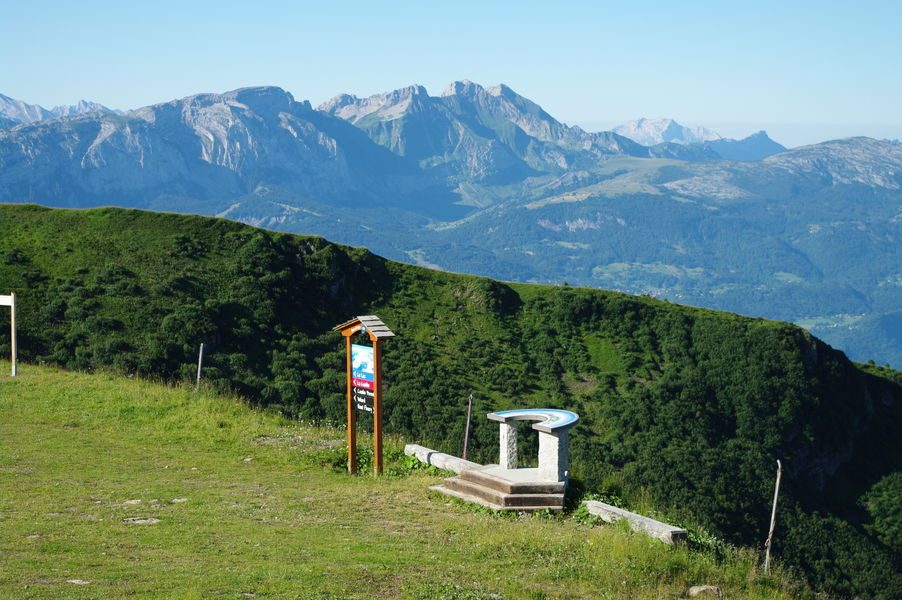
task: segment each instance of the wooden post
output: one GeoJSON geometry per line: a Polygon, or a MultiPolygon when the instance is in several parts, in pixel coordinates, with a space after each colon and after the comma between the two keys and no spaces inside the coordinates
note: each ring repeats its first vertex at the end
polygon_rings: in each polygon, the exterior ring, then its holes
{"type": "Polygon", "coordinates": [[[782,471],[782,466],[780,460],[777,460],[777,471],[771,518],[769,531],[765,546],[766,550],[764,567],[765,575],[769,572],[770,553],[772,544],[775,527],[775,520],[778,496],[782,471]]]}
{"type": "Polygon", "coordinates": [[[17,376],[17,349],[16,326],[16,297],[15,292],[11,292],[10,296],[11,298],[11,374],[13,377],[17,376]]]}
{"type": "Polygon", "coordinates": [[[352,351],[352,340],[350,335],[345,336],[347,353],[346,366],[347,394],[347,414],[348,422],[347,433],[348,455],[348,472],[352,474],[357,474],[356,422],[356,410],[353,402],[352,367],[351,355],[352,351]]]}
{"type": "Polygon", "coordinates": [[[465,434],[463,446],[462,459],[467,460],[468,437],[470,422],[473,396],[474,395],[470,394],[468,400],[467,416],[466,417],[465,434]]]}
{"type": "Polygon", "coordinates": [[[204,347],[204,343],[201,343],[200,346],[199,353],[197,370],[195,391],[199,390],[199,387],[201,379],[201,375],[203,356],[204,347]]]}
{"type": "Polygon", "coordinates": [[[11,374],[14,378],[17,374],[17,350],[16,327],[16,296],[13,291],[8,295],[0,295],[0,306],[9,306],[11,311],[10,321],[11,335],[10,339],[11,353],[11,374]]]}
{"type": "Polygon", "coordinates": [[[382,371],[381,348],[378,338],[373,338],[374,372],[374,471],[377,476],[383,472],[383,445],[382,422],[383,418],[382,409],[381,387],[382,371]]]}

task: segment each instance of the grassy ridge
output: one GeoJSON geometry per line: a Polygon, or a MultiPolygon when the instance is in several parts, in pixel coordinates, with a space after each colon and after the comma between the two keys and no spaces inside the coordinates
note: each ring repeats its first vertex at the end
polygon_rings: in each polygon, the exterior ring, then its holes
{"type": "MultiPolygon", "coordinates": [[[[803,570],[817,586],[842,594],[902,595],[898,551],[884,540],[898,539],[902,524],[867,498],[883,490],[902,467],[902,388],[894,371],[860,367],[795,326],[596,290],[505,284],[481,278],[435,272],[386,261],[363,250],[336,246],[318,238],[277,234],[222,220],[122,210],[63,211],[27,206],[0,206],[0,289],[15,288],[22,298],[22,356],[78,369],[107,368],[175,381],[192,377],[198,343],[208,344],[204,378],[220,390],[235,390],[255,402],[307,420],[343,421],[343,347],[329,328],[355,314],[377,313],[400,335],[385,347],[387,430],[454,454],[460,451],[467,394],[475,396],[472,451],[478,460],[496,460],[497,428],[479,415],[490,410],[520,406],[548,406],[575,409],[583,418],[572,440],[572,464],[577,487],[621,497],[628,506],[651,505],[664,517],[701,527],[734,543],[759,546],[767,528],[775,458],[786,466],[778,556],[803,570]]],[[[524,433],[523,446],[536,443],[524,433]]]]}
{"type": "MultiPolygon", "coordinates": [[[[342,451],[343,430],[299,424],[274,414],[250,409],[236,399],[102,374],[86,375],[26,365],[18,379],[0,376],[0,555],[0,596],[9,598],[220,597],[363,598],[381,597],[438,598],[577,598],[653,598],[681,596],[691,584],[720,585],[728,597],[787,598],[801,591],[780,571],[767,578],[757,572],[755,555],[737,551],[720,560],[709,554],[671,548],[618,527],[591,527],[572,519],[508,519],[454,504],[426,490],[440,478],[421,471],[408,472],[391,462],[387,478],[349,477],[319,465],[342,451]],[[157,523],[131,524],[133,518],[158,519],[157,523]]],[[[393,457],[401,441],[393,437],[387,446],[393,457]]]]}

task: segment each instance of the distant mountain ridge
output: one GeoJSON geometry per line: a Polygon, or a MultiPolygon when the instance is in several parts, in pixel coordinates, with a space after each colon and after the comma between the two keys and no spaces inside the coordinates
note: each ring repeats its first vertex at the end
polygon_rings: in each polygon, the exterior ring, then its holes
{"type": "MultiPolygon", "coordinates": [[[[787,150],[784,146],[772,140],[763,130],[741,139],[724,138],[717,133],[703,127],[686,127],[669,118],[660,118],[654,119],[640,118],[614,128],[613,132],[644,145],[651,147],[657,156],[665,157],[669,156],[669,146],[673,144],[695,148],[695,161],[722,159],[737,161],[756,161],[787,150]]],[[[689,156],[689,151],[686,152],[676,158],[689,156]]]]}
{"type": "Polygon", "coordinates": [[[741,140],[715,139],[697,143],[666,142],[648,147],[613,132],[594,133],[559,122],[542,107],[504,85],[486,87],[466,80],[452,83],[441,96],[431,96],[419,85],[363,98],[342,94],[316,108],[276,87],[247,88],[219,94],[199,94],[121,114],[94,111],[43,119],[0,131],[0,201],[75,207],[114,205],[216,215],[274,229],[324,235],[341,242],[364,246],[391,258],[511,280],[589,285],[659,296],[686,303],[808,324],[816,334],[853,352],[852,357],[902,365],[902,338],[896,316],[902,303],[902,144],[865,138],[848,138],[785,151],[762,132],[741,140]],[[862,343],[850,343],[858,329],[867,327],[862,343]]]}
{"type": "Polygon", "coordinates": [[[676,143],[681,144],[702,143],[722,139],[719,134],[703,127],[696,127],[692,128],[684,126],[669,118],[640,118],[614,128],[613,132],[633,140],[643,145],[650,146],[665,143],[676,143]]]}
{"type": "Polygon", "coordinates": [[[649,156],[649,150],[626,138],[609,132],[593,134],[560,123],[536,104],[503,85],[486,88],[469,80],[451,83],[439,97],[430,96],[422,86],[413,86],[361,99],[347,94],[339,95],[321,105],[319,110],[348,121],[367,132],[373,141],[401,155],[416,159],[424,168],[435,169],[456,181],[464,178],[490,184],[505,183],[546,172],[562,173],[569,170],[585,168],[586,164],[612,155],[649,156]]]}
{"type": "Polygon", "coordinates": [[[216,200],[243,196],[262,188],[276,188],[293,196],[327,198],[342,204],[377,201],[390,195],[402,196],[429,180],[419,177],[407,161],[371,144],[359,129],[312,109],[308,101],[296,102],[291,95],[277,88],[247,88],[221,94],[201,94],[124,113],[92,112],[61,120],[42,120],[22,128],[0,134],[0,197],[52,198],[64,205],[103,204],[122,197],[131,205],[150,207],[155,202],[171,209],[190,202],[221,208],[229,203],[216,200]],[[59,160],[65,155],[78,158],[59,160]]]}
{"type": "Polygon", "coordinates": [[[0,94],[0,128],[11,127],[20,124],[28,124],[57,117],[69,117],[96,112],[103,113],[113,113],[117,112],[98,103],[84,100],[80,100],[76,105],[59,105],[48,110],[38,105],[34,105],[0,94]]]}

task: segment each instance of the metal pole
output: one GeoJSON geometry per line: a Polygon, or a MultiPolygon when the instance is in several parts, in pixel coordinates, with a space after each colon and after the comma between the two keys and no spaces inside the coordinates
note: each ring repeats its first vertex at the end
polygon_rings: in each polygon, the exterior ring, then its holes
{"type": "Polygon", "coordinates": [[[462,458],[467,461],[468,438],[469,430],[473,395],[469,394],[468,403],[464,440],[462,458]]]}
{"type": "Polygon", "coordinates": [[[781,461],[777,459],[777,471],[771,518],[769,532],[765,545],[766,550],[764,568],[766,575],[769,571],[770,554],[775,526],[775,519],[782,469],[781,461]]]}
{"type": "Polygon", "coordinates": [[[348,455],[348,472],[351,474],[357,474],[356,421],[356,414],[355,407],[352,396],[353,392],[352,381],[352,340],[350,335],[346,335],[346,372],[347,394],[347,414],[348,422],[347,433],[348,455]]]}
{"type": "Polygon", "coordinates": [[[196,389],[196,392],[199,388],[201,377],[202,362],[203,360],[204,343],[201,343],[200,345],[197,370],[195,391],[196,389]]]}
{"type": "Polygon", "coordinates": [[[374,369],[374,447],[374,471],[377,476],[383,473],[383,434],[382,421],[383,417],[381,384],[382,374],[381,345],[376,337],[373,341],[374,369]]]}
{"type": "Polygon", "coordinates": [[[11,374],[13,377],[17,376],[17,350],[16,327],[16,296],[14,292],[11,292],[11,364],[11,374]]]}

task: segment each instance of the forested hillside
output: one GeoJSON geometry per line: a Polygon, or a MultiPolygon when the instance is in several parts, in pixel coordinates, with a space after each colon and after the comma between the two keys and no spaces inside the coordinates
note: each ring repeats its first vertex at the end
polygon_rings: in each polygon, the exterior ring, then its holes
{"type": "MultiPolygon", "coordinates": [[[[766,535],[776,458],[785,465],[776,556],[802,570],[815,586],[845,596],[902,597],[900,566],[902,527],[896,507],[902,464],[902,376],[893,370],[859,366],[796,326],[597,290],[510,284],[403,265],[316,238],[274,233],[223,220],[116,209],[66,211],[19,205],[0,207],[0,293],[12,288],[20,297],[20,355],[25,361],[54,363],[73,369],[107,368],[153,378],[190,379],[199,343],[207,344],[204,379],[294,416],[341,423],[344,413],[342,340],[329,327],[357,314],[377,313],[399,336],[385,346],[387,429],[453,454],[461,449],[467,395],[475,395],[473,451],[480,460],[495,460],[497,429],[481,416],[490,410],[521,405],[572,408],[583,418],[572,438],[573,475],[584,488],[623,498],[627,503],[650,497],[664,516],[703,527],[733,542],[758,546],[766,535]]],[[[3,329],[0,351],[7,352],[9,338],[3,329]]]]}

